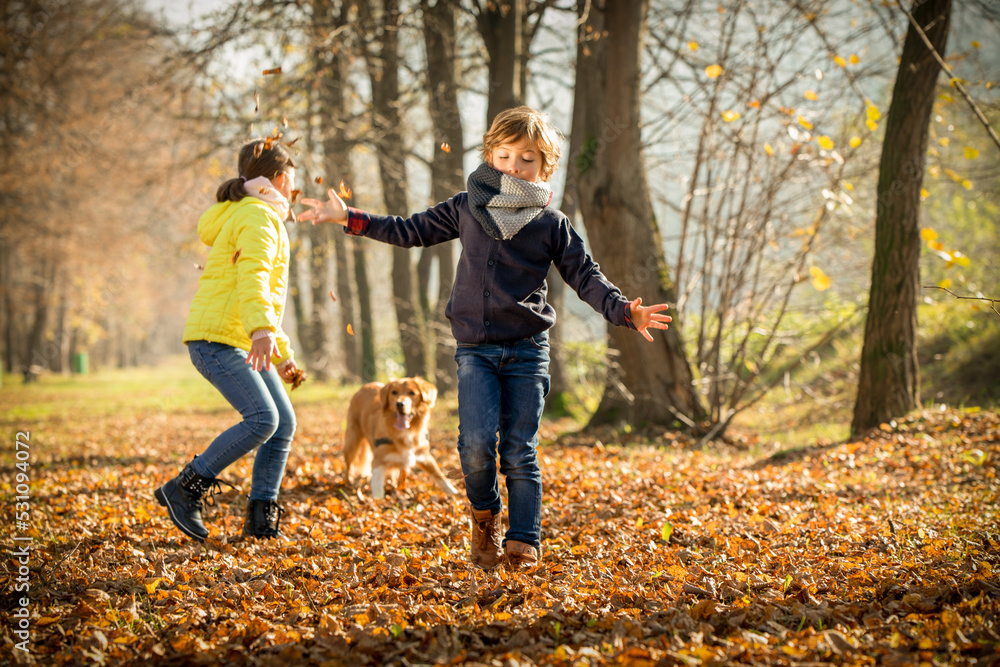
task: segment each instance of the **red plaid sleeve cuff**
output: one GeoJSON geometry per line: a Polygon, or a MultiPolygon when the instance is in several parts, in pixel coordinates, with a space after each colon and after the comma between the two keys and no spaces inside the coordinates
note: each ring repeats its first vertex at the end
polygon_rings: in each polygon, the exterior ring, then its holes
{"type": "Polygon", "coordinates": [[[370,217],[367,212],[351,207],[347,208],[348,220],[345,229],[345,233],[352,235],[363,235],[367,230],[370,223],[370,217]]]}
{"type": "Polygon", "coordinates": [[[628,327],[633,330],[637,329],[632,320],[631,315],[631,303],[627,303],[624,308],[624,314],[625,322],[628,327]]]}

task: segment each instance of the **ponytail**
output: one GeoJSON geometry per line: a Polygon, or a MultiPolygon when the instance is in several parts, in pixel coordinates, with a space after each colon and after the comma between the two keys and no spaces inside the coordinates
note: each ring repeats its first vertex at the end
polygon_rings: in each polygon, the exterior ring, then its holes
{"type": "Polygon", "coordinates": [[[238,158],[238,169],[239,177],[227,180],[220,185],[215,196],[218,202],[232,201],[237,202],[247,195],[244,185],[247,180],[263,176],[269,179],[273,179],[290,168],[295,168],[294,162],[286,149],[274,139],[254,139],[241,147],[238,158]]]}

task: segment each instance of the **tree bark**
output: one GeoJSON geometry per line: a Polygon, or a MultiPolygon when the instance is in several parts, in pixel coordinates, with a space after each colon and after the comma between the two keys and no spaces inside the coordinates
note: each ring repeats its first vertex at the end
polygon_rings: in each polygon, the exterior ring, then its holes
{"type": "MultiPolygon", "coordinates": [[[[429,108],[434,134],[434,158],[431,165],[431,197],[434,203],[442,202],[465,189],[463,160],[464,152],[463,126],[458,101],[459,84],[458,59],[456,55],[456,18],[459,5],[453,0],[422,0],[429,95],[429,108]],[[439,147],[440,143],[447,144],[448,150],[439,147]]],[[[454,280],[454,243],[445,243],[423,251],[438,264],[439,287],[435,305],[432,310],[427,297],[426,329],[433,345],[435,366],[434,381],[441,392],[457,387],[457,379],[454,358],[455,344],[445,312],[454,280]]],[[[426,291],[426,283],[420,288],[426,291]]]]}
{"type": "MultiPolygon", "coordinates": [[[[860,368],[858,391],[851,431],[854,436],[919,406],[919,372],[916,347],[917,303],[919,284],[920,233],[919,208],[929,130],[928,125],[936,93],[936,83],[940,66],[914,26],[909,25],[886,122],[877,190],[876,235],[869,303],[860,368]]],[[[945,55],[952,0],[925,0],[915,3],[914,17],[940,55],[945,55]]]]}
{"type": "Polygon", "coordinates": [[[521,88],[523,59],[523,20],[525,12],[525,0],[487,0],[486,4],[477,14],[478,27],[487,50],[489,79],[488,90],[487,127],[499,112],[522,103],[524,92],[521,88]]]}
{"type": "MultiPolygon", "coordinates": [[[[624,0],[604,4],[592,3],[585,29],[603,37],[588,41],[584,56],[578,60],[573,125],[580,124],[584,145],[570,167],[578,170],[579,203],[590,243],[605,272],[630,300],[642,296],[646,305],[675,302],[674,288],[668,273],[662,242],[653,211],[643,160],[640,109],[640,61],[648,0],[624,0]]],[[[694,424],[704,416],[704,410],[694,388],[690,368],[681,339],[678,313],[672,313],[676,319],[667,331],[653,330],[653,344],[632,330],[611,326],[608,379],[600,405],[590,425],[626,420],[636,423],[675,425],[678,419],[694,424]]]]}
{"type": "MultiPolygon", "coordinates": [[[[365,53],[372,90],[372,127],[384,200],[387,211],[399,215],[406,215],[409,209],[406,195],[407,173],[404,156],[400,153],[403,142],[398,80],[399,56],[398,30],[401,20],[398,0],[384,0],[377,8],[372,0],[360,4],[364,18],[364,24],[368,33],[377,37],[370,42],[379,44],[379,53],[374,53],[369,46],[365,53]]],[[[409,376],[426,375],[427,367],[422,318],[414,282],[414,270],[409,249],[392,247],[393,260],[392,279],[395,310],[406,371],[409,376]]]]}
{"type": "MultiPolygon", "coordinates": [[[[354,182],[350,158],[351,142],[343,119],[349,116],[348,105],[350,93],[346,75],[349,70],[349,57],[338,40],[332,47],[314,49],[313,57],[318,81],[319,104],[317,109],[320,121],[325,173],[332,179],[334,174],[348,183],[354,182]]],[[[329,275],[329,247],[333,245],[337,306],[342,314],[342,324],[337,334],[345,371],[345,381],[358,381],[363,375],[363,364],[358,338],[347,333],[346,326],[357,318],[355,293],[352,277],[358,270],[353,264],[346,237],[341,233],[331,234],[322,224],[312,227],[310,238],[314,248],[319,247],[323,249],[322,257],[311,256],[313,267],[322,260],[323,267],[317,269],[322,277],[320,281],[312,280],[313,313],[320,309],[327,314],[331,301],[325,287],[333,281],[329,275]]],[[[313,26],[317,43],[326,45],[328,32],[340,29],[349,22],[350,5],[343,2],[335,13],[332,0],[313,0],[313,26]]],[[[319,321],[329,325],[329,318],[319,315],[319,321]]],[[[362,335],[372,335],[367,327],[362,335]]],[[[329,362],[326,366],[327,374],[331,371],[329,362]]],[[[300,339],[304,338],[305,333],[300,333],[300,339]]],[[[359,270],[364,274],[365,266],[359,270]]]]}

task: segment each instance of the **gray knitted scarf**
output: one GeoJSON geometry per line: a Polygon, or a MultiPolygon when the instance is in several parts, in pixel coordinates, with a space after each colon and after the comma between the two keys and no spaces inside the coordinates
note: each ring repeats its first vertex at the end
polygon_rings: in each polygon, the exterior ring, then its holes
{"type": "Polygon", "coordinates": [[[468,194],[471,212],[487,234],[496,240],[509,240],[536,217],[550,202],[552,194],[547,185],[543,183],[533,183],[513,177],[494,168],[486,163],[482,163],[468,178],[468,194]]]}

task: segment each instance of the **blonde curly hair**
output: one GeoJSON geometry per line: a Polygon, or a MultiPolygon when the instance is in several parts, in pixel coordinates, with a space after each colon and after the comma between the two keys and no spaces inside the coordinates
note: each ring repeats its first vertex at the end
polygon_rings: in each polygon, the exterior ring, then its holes
{"type": "Polygon", "coordinates": [[[493,150],[506,143],[516,143],[526,138],[541,155],[541,165],[538,177],[543,181],[548,181],[556,169],[561,152],[560,145],[562,136],[550,122],[547,115],[528,106],[520,106],[500,112],[493,121],[489,130],[483,137],[483,144],[480,153],[483,160],[489,164],[493,150]]]}

